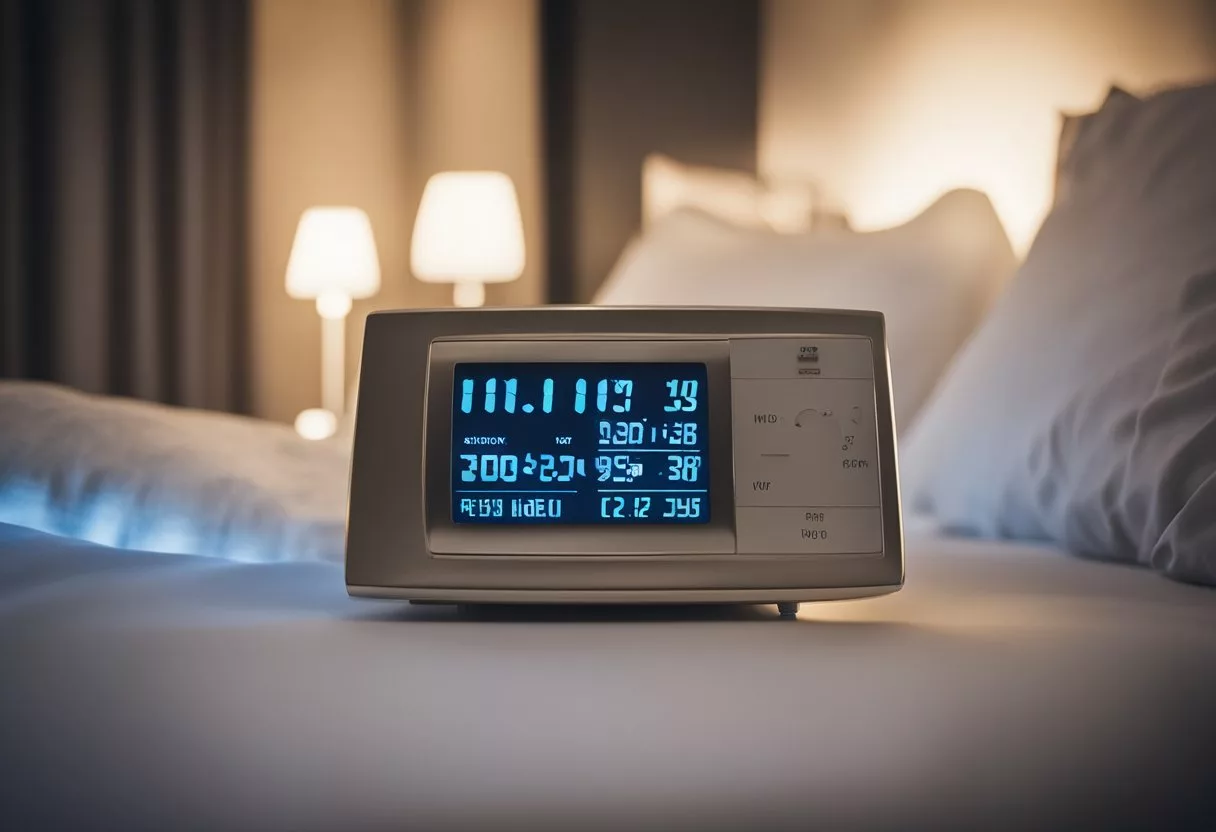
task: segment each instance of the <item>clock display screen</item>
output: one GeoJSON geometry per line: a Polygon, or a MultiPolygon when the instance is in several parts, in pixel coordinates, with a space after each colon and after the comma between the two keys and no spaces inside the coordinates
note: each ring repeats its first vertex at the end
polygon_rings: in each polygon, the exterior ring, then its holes
{"type": "Polygon", "coordinates": [[[709,522],[709,495],[707,369],[702,363],[459,363],[454,366],[452,417],[452,519],[457,524],[692,524],[709,522]]]}

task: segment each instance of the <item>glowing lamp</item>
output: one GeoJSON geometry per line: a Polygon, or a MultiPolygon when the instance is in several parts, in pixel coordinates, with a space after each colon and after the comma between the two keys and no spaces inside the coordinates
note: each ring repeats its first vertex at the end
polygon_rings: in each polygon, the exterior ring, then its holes
{"type": "Polygon", "coordinates": [[[351,207],[313,207],[305,211],[299,221],[287,267],[286,292],[293,298],[314,300],[322,322],[322,408],[309,408],[296,417],[296,431],[308,439],[323,439],[333,434],[343,410],[344,388],[345,319],[351,308],[352,299],[371,297],[380,289],[380,268],[370,220],[364,211],[351,207]]]}
{"type": "Polygon", "coordinates": [[[484,284],[514,281],[521,276],[525,262],[525,247],[520,209],[512,180],[505,173],[488,171],[441,172],[431,177],[425,188],[413,232],[411,248],[411,271],[422,282],[454,284],[454,304],[463,307],[481,306],[485,299],[484,284]]]}

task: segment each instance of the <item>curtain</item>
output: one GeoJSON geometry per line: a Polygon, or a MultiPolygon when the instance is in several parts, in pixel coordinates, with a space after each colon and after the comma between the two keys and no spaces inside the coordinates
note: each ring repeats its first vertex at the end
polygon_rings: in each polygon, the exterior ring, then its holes
{"type": "Polygon", "coordinates": [[[0,164],[0,376],[56,381],[91,392],[125,395],[177,404],[242,412],[249,408],[249,353],[246,249],[250,18],[248,0],[6,0],[3,6],[0,100],[4,136],[0,164]]]}

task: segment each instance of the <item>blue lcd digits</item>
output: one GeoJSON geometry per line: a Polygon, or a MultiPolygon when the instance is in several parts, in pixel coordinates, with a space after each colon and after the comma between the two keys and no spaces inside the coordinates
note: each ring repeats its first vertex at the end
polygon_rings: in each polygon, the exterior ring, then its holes
{"type": "Polygon", "coordinates": [[[452,422],[452,519],[457,524],[684,524],[709,522],[709,496],[707,370],[702,363],[457,363],[454,370],[452,422]]]}

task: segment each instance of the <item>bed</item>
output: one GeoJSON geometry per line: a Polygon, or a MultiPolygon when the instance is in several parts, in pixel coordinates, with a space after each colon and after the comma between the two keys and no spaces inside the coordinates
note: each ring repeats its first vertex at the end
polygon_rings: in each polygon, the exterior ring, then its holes
{"type": "Polygon", "coordinates": [[[310,445],[283,426],[83,395],[42,385],[0,384],[0,814],[6,828],[300,829],[1211,828],[1216,805],[1207,758],[1216,736],[1216,407],[1216,167],[1216,84],[1144,98],[1116,96],[1080,121],[1067,162],[1068,186],[1012,279],[1009,246],[984,195],[956,191],[901,228],[853,236],[725,225],[709,211],[679,214],[629,247],[598,301],[886,307],[907,533],[905,589],[877,600],[807,605],[788,623],[769,607],[451,608],[349,599],[341,567],[349,439],[310,445]]]}
{"type": "Polygon", "coordinates": [[[1171,828],[1205,819],[1216,806],[1206,761],[1216,729],[1208,716],[1216,690],[1216,594],[1136,569],[1082,561],[1044,547],[943,538],[924,523],[908,536],[908,586],[896,595],[869,601],[806,605],[797,621],[783,622],[767,607],[454,610],[347,598],[338,565],[319,563],[252,564],[109,548],[10,526],[0,527],[0,651],[4,659],[0,729],[4,749],[0,799],[9,828],[140,828],[196,827],[213,829],[730,828],[1171,828]]]}

